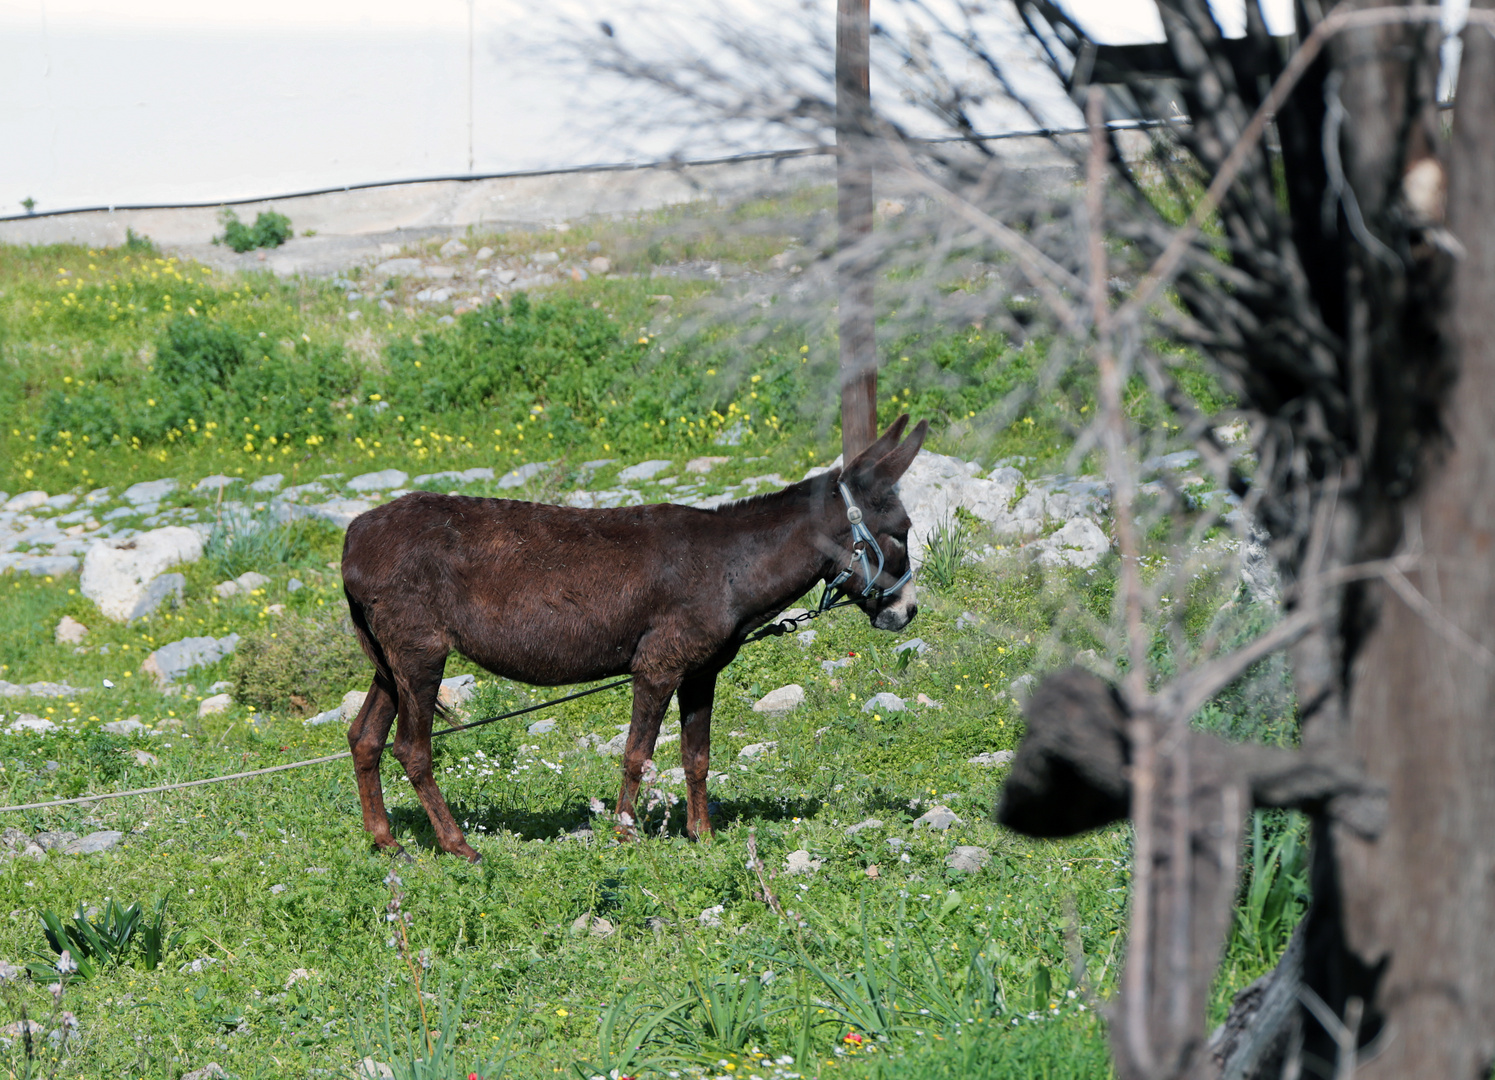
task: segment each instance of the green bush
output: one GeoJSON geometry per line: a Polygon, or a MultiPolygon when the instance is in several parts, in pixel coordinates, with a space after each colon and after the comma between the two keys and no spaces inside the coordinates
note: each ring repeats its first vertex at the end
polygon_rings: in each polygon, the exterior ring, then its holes
{"type": "Polygon", "coordinates": [[[350,689],[366,689],[371,677],[371,668],[347,620],[320,619],[287,614],[244,636],[235,651],[232,670],[235,700],[263,710],[304,716],[332,706],[350,689]]]}
{"type": "Polygon", "coordinates": [[[282,245],[293,235],[290,220],[284,215],[271,211],[259,212],[253,226],[247,226],[240,221],[233,210],[225,209],[220,218],[225,228],[224,236],[213,238],[213,244],[225,244],[240,254],[258,248],[274,248],[282,245]]]}

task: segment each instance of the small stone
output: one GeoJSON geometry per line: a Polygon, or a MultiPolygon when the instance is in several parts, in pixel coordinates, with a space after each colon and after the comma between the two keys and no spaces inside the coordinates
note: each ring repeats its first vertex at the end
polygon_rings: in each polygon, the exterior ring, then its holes
{"type": "Polygon", "coordinates": [[[409,481],[409,475],[398,469],[387,469],[376,472],[359,475],[348,481],[347,487],[356,492],[365,492],[389,490],[403,487],[409,481]]]}
{"type": "Polygon", "coordinates": [[[123,492],[122,499],[136,506],[158,503],[177,488],[177,481],[172,478],[163,478],[153,481],[144,481],[132,485],[123,492]]]}
{"type": "Polygon", "coordinates": [[[531,262],[536,265],[545,266],[552,266],[557,265],[560,261],[560,256],[556,251],[539,252],[531,256],[531,262]]]}
{"type": "Polygon", "coordinates": [[[613,924],[607,919],[586,913],[574,920],[570,928],[573,935],[579,936],[583,934],[593,938],[607,938],[616,932],[613,924]]]}
{"type": "Polygon", "coordinates": [[[265,613],[269,615],[274,615],[276,616],[284,614],[286,609],[284,604],[277,603],[269,605],[265,608],[265,613]]]}
{"type": "Polygon", "coordinates": [[[484,262],[491,258],[495,254],[494,249],[488,246],[482,246],[476,253],[474,257],[475,261],[480,262],[484,262]]]}
{"type": "Polygon", "coordinates": [[[551,733],[555,730],[557,723],[554,719],[548,718],[537,721],[529,725],[527,729],[528,733],[534,735],[542,735],[551,733]]]}
{"type": "Polygon", "coordinates": [[[1014,760],[1015,752],[1009,750],[990,752],[984,752],[967,759],[970,764],[984,767],[1007,766],[1014,760]]]}
{"type": "Polygon", "coordinates": [[[475,676],[468,674],[443,679],[438,692],[438,704],[444,708],[457,709],[468,701],[476,693],[475,676]]]}
{"type": "Polygon", "coordinates": [[[875,864],[870,864],[865,871],[865,875],[870,879],[875,879],[880,876],[879,867],[875,864]]]}
{"type": "Polygon", "coordinates": [[[722,918],[725,909],[723,905],[717,904],[702,910],[698,917],[698,921],[701,926],[711,928],[721,927],[723,922],[722,918]]]}
{"type": "Polygon", "coordinates": [[[1033,686],[1036,681],[1036,677],[1030,673],[1015,679],[1007,688],[1008,692],[1019,705],[1024,704],[1030,695],[1033,686]]]}
{"type": "Polygon", "coordinates": [[[290,972],[284,985],[285,989],[289,989],[299,981],[310,981],[312,976],[312,972],[304,968],[296,968],[290,972]]]}
{"type": "Polygon", "coordinates": [[[975,873],[984,867],[990,859],[990,853],[984,848],[973,846],[957,846],[944,861],[947,867],[958,872],[967,873],[975,873]]]}
{"type": "Polygon", "coordinates": [[[786,857],[786,873],[793,875],[798,874],[813,874],[821,868],[824,860],[811,858],[810,853],[803,848],[789,853],[786,857]]]}
{"type": "Polygon", "coordinates": [[[610,272],[611,268],[610,260],[604,256],[598,256],[589,260],[588,267],[593,274],[601,275],[610,272]]]}
{"type": "Polygon", "coordinates": [[[931,698],[923,693],[919,693],[916,698],[916,704],[929,708],[940,709],[943,707],[941,702],[931,698]]]}
{"type": "Polygon", "coordinates": [[[141,749],[132,750],[132,755],[136,764],[143,767],[153,767],[159,764],[159,758],[148,751],[141,749]]]}
{"type": "Polygon", "coordinates": [[[798,684],[789,684],[769,692],[753,705],[753,711],[763,713],[776,714],[789,712],[804,702],[806,696],[803,687],[798,684]]]}
{"type": "Polygon", "coordinates": [[[78,840],[78,834],[70,831],[43,831],[36,834],[33,841],[44,850],[49,851],[62,848],[78,840]]]}
{"type": "Polygon", "coordinates": [[[865,702],[862,707],[863,712],[885,711],[890,712],[906,711],[907,706],[903,699],[887,690],[874,695],[865,702]]]}
{"type": "Polygon", "coordinates": [[[883,822],[878,819],[870,817],[850,826],[845,829],[845,836],[852,837],[857,835],[862,831],[870,829],[878,829],[883,827],[883,822]]]}
{"type": "Polygon", "coordinates": [[[147,656],[140,669],[142,673],[153,676],[159,687],[164,688],[193,668],[214,663],[235,650],[240,639],[236,632],[220,638],[204,637],[185,638],[160,647],[147,656]]]}
{"type": "Polygon", "coordinates": [[[49,497],[45,491],[33,490],[18,494],[4,503],[3,509],[7,511],[22,512],[34,509],[47,503],[49,497]]]}
{"type": "Polygon", "coordinates": [[[69,616],[64,616],[60,621],[55,629],[54,636],[55,642],[60,645],[75,645],[81,643],[88,633],[88,627],[69,616]]]}
{"type": "Polygon", "coordinates": [[[272,895],[279,895],[287,890],[287,886],[283,884],[276,884],[271,886],[269,890],[272,895]]]}
{"type": "Polygon", "coordinates": [[[67,855],[96,854],[111,850],[122,841],[125,833],[115,830],[100,830],[68,843],[61,848],[62,853],[67,855]]]}
{"type": "Polygon", "coordinates": [[[703,475],[709,473],[716,465],[728,463],[731,459],[727,457],[715,456],[704,456],[691,459],[685,465],[686,472],[703,475]]]}
{"type": "Polygon", "coordinates": [[[288,580],[286,588],[287,593],[293,593],[306,587],[304,583],[298,579],[294,577],[288,580]]]}
{"type": "Polygon", "coordinates": [[[259,493],[273,493],[279,490],[285,479],[284,474],[274,473],[260,478],[250,485],[250,490],[259,493]]]}
{"type": "Polygon", "coordinates": [[[670,925],[667,919],[657,916],[651,916],[646,921],[646,926],[657,936],[667,931],[670,925]]]}
{"type": "Polygon", "coordinates": [[[351,722],[357,715],[362,708],[367,697],[367,691],[348,691],[344,696],[338,708],[334,711],[340,719],[346,722],[351,722]]]}
{"type": "Polygon", "coordinates": [[[518,487],[546,471],[550,466],[550,462],[535,462],[522,465],[510,470],[497,480],[496,486],[505,489],[518,487]]]}
{"type": "Polygon", "coordinates": [[[886,844],[892,851],[897,852],[901,849],[908,846],[908,842],[900,838],[894,837],[886,840],[886,844]]]}
{"type": "Polygon", "coordinates": [[[910,650],[914,650],[918,655],[922,655],[929,650],[930,646],[921,638],[913,638],[894,647],[893,651],[894,655],[903,653],[910,650]]]}
{"type": "Polygon", "coordinates": [[[684,783],[686,779],[685,770],[683,767],[675,767],[664,771],[660,774],[659,781],[663,783],[679,784],[684,783]]]}
{"type": "Polygon", "coordinates": [[[466,254],[468,250],[467,246],[459,240],[453,238],[441,246],[438,253],[443,258],[451,258],[458,255],[466,254]]]}
{"type": "MultiPolygon", "coordinates": [[[[227,1080],[228,1074],[221,1066],[214,1062],[210,1062],[200,1069],[184,1074],[180,1080],[227,1080]]],[[[387,1073],[383,1075],[393,1076],[387,1073]]]]}
{"type": "Polygon", "coordinates": [[[938,804],[913,822],[914,828],[925,827],[935,831],[944,831],[957,824],[963,824],[962,820],[949,807],[938,804]]]}
{"type": "Polygon", "coordinates": [[[955,626],[957,630],[961,630],[971,627],[980,627],[984,620],[978,615],[969,611],[963,611],[957,618],[955,626]]]}
{"type": "Polygon", "coordinates": [[[394,1073],[390,1066],[371,1057],[366,1057],[361,1060],[357,1072],[359,1080],[394,1080],[394,1073]]]}
{"type": "Polygon", "coordinates": [[[198,713],[199,719],[212,715],[224,712],[233,704],[232,698],[228,693],[214,695],[205,699],[199,704],[198,713]]]}
{"type": "Polygon", "coordinates": [[[194,492],[214,492],[222,490],[235,483],[242,482],[242,478],[229,476],[221,474],[215,474],[202,478],[194,487],[194,492]]]}
{"type": "Polygon", "coordinates": [[[777,748],[777,741],[765,741],[744,746],[739,752],[739,760],[750,761],[777,748]]]}
{"type": "Polygon", "coordinates": [[[106,723],[100,729],[107,733],[121,735],[134,735],[147,733],[149,728],[137,718],[133,717],[128,719],[106,723]]]}
{"type": "Polygon", "coordinates": [[[668,460],[656,459],[639,463],[620,470],[616,477],[621,482],[646,481],[673,467],[673,462],[668,460]]]}
{"type": "Polygon", "coordinates": [[[627,747],[628,733],[624,731],[598,746],[597,751],[599,755],[615,757],[622,755],[627,747]]]}

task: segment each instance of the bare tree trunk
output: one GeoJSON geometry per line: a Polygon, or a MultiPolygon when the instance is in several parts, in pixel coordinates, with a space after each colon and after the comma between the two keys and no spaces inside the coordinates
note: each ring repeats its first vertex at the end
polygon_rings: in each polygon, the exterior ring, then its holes
{"type": "Polygon", "coordinates": [[[869,149],[871,111],[869,65],[870,0],[838,0],[836,55],[836,107],[838,214],[839,347],[842,405],[843,457],[847,462],[876,439],[876,387],[877,383],[873,294],[875,258],[869,250],[873,223],[873,196],[869,149]]]}
{"type": "MultiPolygon", "coordinates": [[[[1353,1013],[1353,998],[1363,1001],[1358,1078],[1485,1077],[1495,1056],[1495,946],[1489,928],[1495,920],[1495,658],[1495,427],[1495,338],[1491,323],[1495,300],[1495,42],[1483,27],[1466,33],[1450,159],[1448,229],[1463,247],[1454,275],[1443,333],[1456,380],[1443,411],[1448,446],[1430,463],[1419,493],[1396,508],[1400,551],[1419,558],[1405,583],[1393,579],[1372,589],[1373,620],[1347,675],[1351,751],[1389,791],[1388,827],[1373,843],[1349,834],[1337,823],[1320,827],[1322,869],[1333,875],[1329,895],[1316,895],[1305,980],[1340,1017],[1353,1013]]],[[[1309,1025],[1304,1065],[1331,1052],[1322,1027],[1309,1025]]],[[[1438,359],[1404,355],[1399,361],[1414,375],[1438,359]]]]}

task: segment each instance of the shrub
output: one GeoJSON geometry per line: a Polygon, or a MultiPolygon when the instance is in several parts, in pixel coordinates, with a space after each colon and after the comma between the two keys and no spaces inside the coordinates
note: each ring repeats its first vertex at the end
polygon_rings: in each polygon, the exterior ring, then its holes
{"type": "Polygon", "coordinates": [[[313,561],[316,553],[341,544],[341,531],[327,522],[305,518],[283,523],[277,520],[272,509],[268,506],[259,512],[223,512],[204,544],[204,558],[216,575],[226,578],[237,577],[247,571],[261,571],[274,566],[297,566],[313,561]]]}
{"type": "Polygon", "coordinates": [[[268,711],[305,716],[332,705],[350,689],[367,689],[371,670],[347,619],[320,619],[287,614],[244,636],[233,655],[234,700],[268,711]]]}
{"type": "Polygon", "coordinates": [[[273,248],[284,244],[293,234],[290,221],[286,216],[272,211],[266,211],[258,214],[253,226],[247,226],[240,221],[233,210],[225,209],[220,217],[225,229],[224,235],[213,239],[213,244],[225,244],[240,254],[258,248],[273,248]]]}

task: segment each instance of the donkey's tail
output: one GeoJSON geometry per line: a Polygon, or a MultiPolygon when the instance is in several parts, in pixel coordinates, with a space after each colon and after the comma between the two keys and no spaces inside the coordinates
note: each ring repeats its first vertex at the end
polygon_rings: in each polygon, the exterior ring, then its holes
{"type": "Polygon", "coordinates": [[[385,652],[369,627],[366,610],[361,602],[354,598],[345,585],[344,592],[348,604],[350,616],[361,647],[373,665],[376,679],[392,692],[395,688],[395,680],[385,652]]]}

